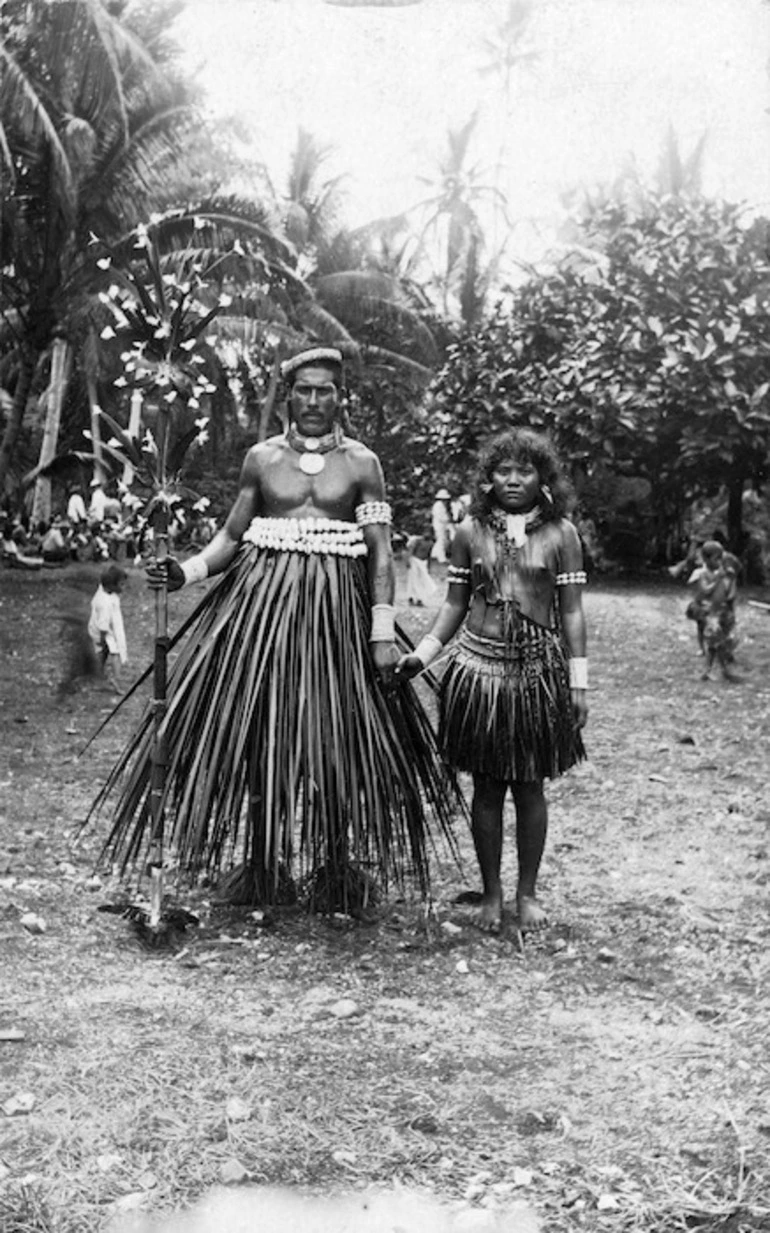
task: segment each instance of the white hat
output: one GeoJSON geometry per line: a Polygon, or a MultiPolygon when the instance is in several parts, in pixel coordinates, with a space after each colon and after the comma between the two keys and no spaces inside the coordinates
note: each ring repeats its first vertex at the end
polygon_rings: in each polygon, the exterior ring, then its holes
{"type": "Polygon", "coordinates": [[[451,499],[451,495],[446,488],[441,488],[436,494],[436,499],[451,499]]]}
{"type": "Polygon", "coordinates": [[[331,364],[343,369],[343,355],[337,348],[323,347],[316,347],[304,350],[284,361],[281,365],[281,374],[285,378],[302,367],[314,364],[331,364]]]}

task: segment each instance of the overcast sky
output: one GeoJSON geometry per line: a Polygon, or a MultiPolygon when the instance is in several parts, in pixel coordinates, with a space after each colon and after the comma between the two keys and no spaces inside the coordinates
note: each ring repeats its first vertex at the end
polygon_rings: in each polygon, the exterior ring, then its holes
{"type": "MultiPolygon", "coordinates": [[[[631,154],[644,174],[653,173],[669,121],[687,152],[708,129],[704,189],[720,196],[770,205],[770,5],[762,0],[533,0],[528,46],[539,55],[515,79],[510,117],[500,80],[477,72],[485,60],[484,37],[493,33],[508,9],[508,0],[423,0],[422,4],[388,9],[335,7],[318,0],[191,0],[177,30],[216,113],[240,113],[253,130],[255,152],[264,159],[277,186],[285,182],[289,153],[300,124],[336,150],[328,171],[346,173],[347,219],[352,225],[409,208],[429,192],[418,177],[432,175],[445,148],[447,128],[462,124],[477,107],[480,119],[475,156],[493,180],[501,151],[505,162],[498,176],[515,218],[537,220],[546,230],[558,214],[560,193],[571,186],[612,180],[631,154]]],[[[530,229],[523,225],[520,242],[526,250],[530,229]]]]}

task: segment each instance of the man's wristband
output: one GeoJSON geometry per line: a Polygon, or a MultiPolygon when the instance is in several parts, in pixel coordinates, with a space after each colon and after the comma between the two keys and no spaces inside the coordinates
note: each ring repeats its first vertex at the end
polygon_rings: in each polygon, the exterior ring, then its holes
{"type": "Polygon", "coordinates": [[[587,689],[588,685],[588,661],[586,657],[575,657],[569,659],[568,663],[569,667],[569,683],[571,688],[578,689],[587,689]]]}
{"type": "Polygon", "coordinates": [[[395,607],[390,604],[374,604],[372,608],[372,622],[369,642],[393,642],[395,637],[395,607]]]}
{"type": "Polygon", "coordinates": [[[183,563],[181,567],[184,575],[183,587],[193,583],[205,580],[209,575],[209,568],[202,554],[197,554],[183,563]]]}
{"type": "Polygon", "coordinates": [[[443,644],[435,635],[427,634],[421,640],[415,648],[412,654],[418,658],[422,664],[423,668],[426,668],[440,655],[444,648],[443,644]]]}

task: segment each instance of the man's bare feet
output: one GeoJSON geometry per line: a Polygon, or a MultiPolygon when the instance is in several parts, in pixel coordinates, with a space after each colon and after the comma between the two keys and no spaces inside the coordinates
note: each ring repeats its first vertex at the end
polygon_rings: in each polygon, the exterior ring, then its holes
{"type": "Polygon", "coordinates": [[[518,894],[517,899],[519,928],[523,932],[537,932],[545,929],[549,924],[546,912],[539,904],[534,896],[518,894]]]}
{"type": "Polygon", "coordinates": [[[490,934],[499,934],[502,929],[502,915],[503,907],[502,896],[484,896],[481,900],[477,923],[481,930],[490,934]]]}

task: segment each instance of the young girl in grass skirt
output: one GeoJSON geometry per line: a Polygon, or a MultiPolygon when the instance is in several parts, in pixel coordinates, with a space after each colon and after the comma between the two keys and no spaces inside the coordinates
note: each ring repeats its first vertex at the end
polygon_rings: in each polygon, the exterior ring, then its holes
{"type": "Polygon", "coordinates": [[[471,513],[459,527],[453,543],[447,597],[428,636],[400,662],[399,673],[411,678],[438,657],[465,620],[463,631],[448,653],[440,690],[440,741],[450,765],[473,776],[472,830],[483,883],[480,924],[495,933],[502,924],[503,898],[500,874],[504,801],[509,788],[515,805],[519,876],[516,898],[520,928],[541,929],[548,921],[536,898],[536,882],[547,833],[547,810],[542,781],[562,774],[584,756],[581,731],[586,719],[586,637],[581,595],[586,579],[579,536],[566,515],[569,488],[547,437],[518,428],[493,439],[483,450],[471,513]]]}

